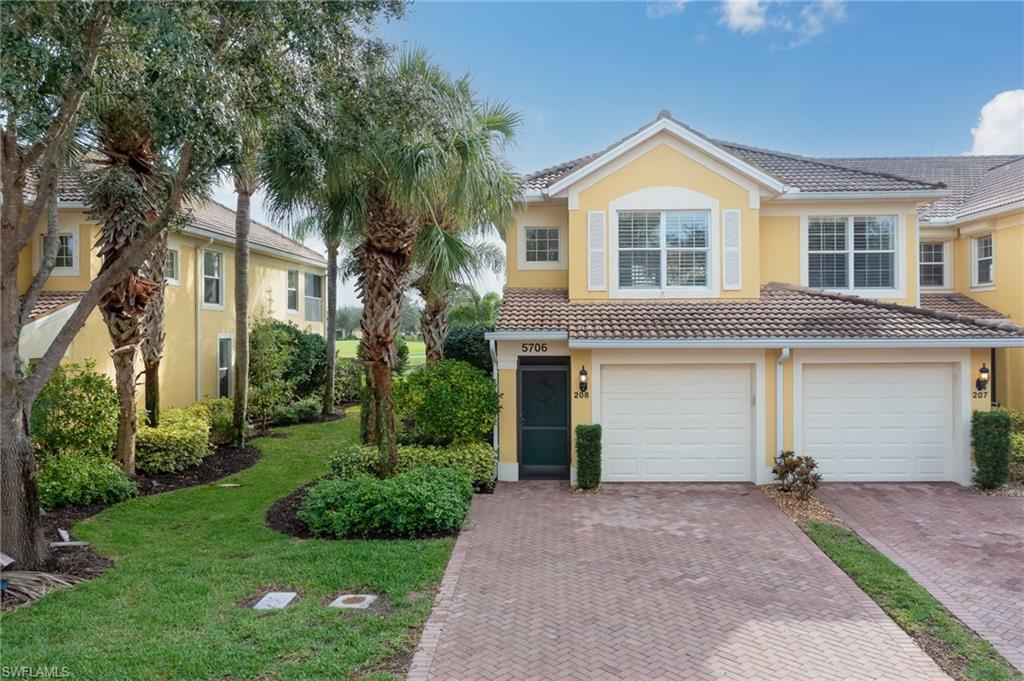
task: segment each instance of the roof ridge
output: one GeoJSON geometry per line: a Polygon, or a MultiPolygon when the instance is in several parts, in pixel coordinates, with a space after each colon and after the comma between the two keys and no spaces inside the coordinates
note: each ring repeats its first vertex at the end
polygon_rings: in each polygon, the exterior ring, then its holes
{"type": "Polygon", "coordinates": [[[985,328],[991,328],[999,330],[1024,333],[1024,327],[1018,326],[1009,321],[1001,321],[978,318],[937,310],[883,301],[847,293],[843,293],[779,282],[770,282],[762,287],[780,290],[787,290],[814,296],[836,299],[874,307],[908,313],[931,318],[955,321],[971,324],[985,328]]]}

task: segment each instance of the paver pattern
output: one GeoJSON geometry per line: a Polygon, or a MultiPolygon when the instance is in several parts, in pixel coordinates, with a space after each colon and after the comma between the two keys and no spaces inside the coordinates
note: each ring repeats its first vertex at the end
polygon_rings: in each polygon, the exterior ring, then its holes
{"type": "Polygon", "coordinates": [[[409,679],[521,681],[532,679],[774,679],[827,681],[834,679],[947,679],[930,658],[752,484],[617,484],[596,495],[571,495],[561,482],[500,483],[494,495],[475,497],[469,523],[460,536],[409,673],[409,679]]]}
{"type": "Polygon", "coordinates": [[[952,483],[919,484],[826,484],[817,495],[826,503],[864,539],[872,544],[904,569],[962,621],[993,644],[1000,653],[1019,670],[1024,671],[1024,498],[981,496],[969,489],[952,483]]]}

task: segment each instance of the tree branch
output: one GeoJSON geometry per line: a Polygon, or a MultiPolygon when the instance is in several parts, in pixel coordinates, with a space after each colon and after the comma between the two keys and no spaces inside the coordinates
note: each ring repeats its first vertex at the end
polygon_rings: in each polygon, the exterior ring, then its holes
{"type": "MultiPolygon", "coordinates": [[[[54,269],[59,246],[58,230],[59,226],[57,202],[58,198],[55,190],[51,189],[51,194],[48,204],[48,218],[43,251],[39,266],[28,289],[22,297],[18,323],[23,327],[28,322],[28,318],[37,301],[45,283],[54,269]]],[[[74,257],[79,257],[76,253],[74,257]]]]}

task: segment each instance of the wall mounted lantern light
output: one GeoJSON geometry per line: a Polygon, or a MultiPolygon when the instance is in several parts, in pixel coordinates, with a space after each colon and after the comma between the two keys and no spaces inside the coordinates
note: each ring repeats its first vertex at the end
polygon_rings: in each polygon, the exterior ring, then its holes
{"type": "Polygon", "coordinates": [[[587,392],[589,385],[588,380],[589,378],[588,373],[585,368],[585,366],[581,366],[579,373],[579,392],[587,392]]]}
{"type": "Polygon", "coordinates": [[[990,371],[984,362],[979,370],[979,372],[976,381],[976,390],[981,391],[987,389],[990,381],[990,371]]]}

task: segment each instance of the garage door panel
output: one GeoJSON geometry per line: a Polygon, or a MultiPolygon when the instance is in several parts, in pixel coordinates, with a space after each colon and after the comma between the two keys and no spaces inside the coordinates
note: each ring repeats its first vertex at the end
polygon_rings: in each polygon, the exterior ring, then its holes
{"type": "Polygon", "coordinates": [[[828,365],[803,365],[801,431],[803,452],[815,458],[826,481],[924,481],[950,479],[953,448],[953,367],[947,364],[864,365],[858,364],[828,365]]]}
{"type": "Polygon", "coordinates": [[[727,480],[752,480],[753,433],[751,400],[752,370],[749,365],[604,365],[601,370],[601,418],[604,434],[605,479],[610,481],[643,480],[727,480]]]}

